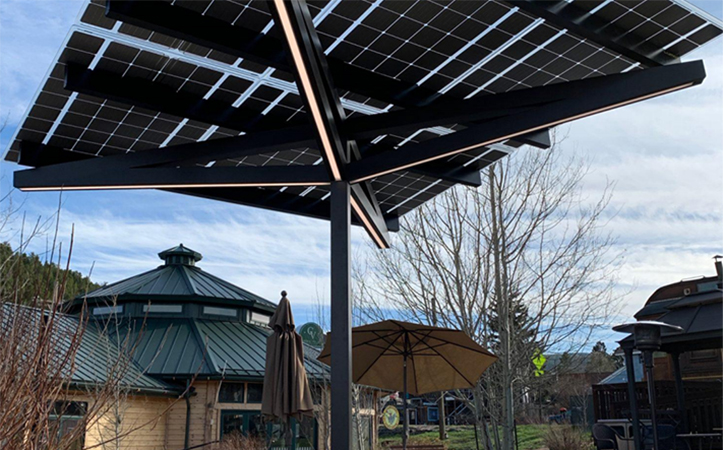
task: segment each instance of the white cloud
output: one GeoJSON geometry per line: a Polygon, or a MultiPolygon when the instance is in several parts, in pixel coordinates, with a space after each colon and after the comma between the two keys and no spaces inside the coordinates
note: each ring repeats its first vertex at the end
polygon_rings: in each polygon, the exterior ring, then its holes
{"type": "Polygon", "coordinates": [[[585,181],[586,195],[595,199],[610,180],[616,183],[611,209],[618,213],[610,219],[607,230],[618,236],[620,246],[625,252],[625,259],[620,264],[620,291],[632,288],[624,311],[629,317],[640,308],[657,287],[697,275],[715,274],[711,258],[715,254],[723,252],[723,125],[723,54],[719,40],[691,56],[704,59],[708,76],[702,85],[676,93],[579,121],[571,125],[565,151],[584,153],[592,159],[591,172],[585,181]]]}
{"type": "MultiPolygon", "coordinates": [[[[181,243],[201,253],[205,256],[199,264],[203,269],[250,291],[270,299],[276,299],[281,290],[287,290],[298,303],[314,303],[317,298],[328,298],[329,284],[329,224],[324,221],[168,194],[147,192],[107,193],[103,196],[90,193],[65,193],[58,236],[66,249],[74,225],[74,247],[71,267],[86,274],[92,269],[92,278],[98,282],[113,282],[153,268],[162,263],[156,253],[181,243]],[[126,203],[134,203],[136,207],[127,207],[126,203]]],[[[46,249],[46,239],[53,231],[51,226],[44,236],[35,241],[30,250],[40,253],[46,249]]],[[[30,204],[28,210],[28,217],[51,214],[55,210],[30,204]]],[[[354,248],[365,248],[363,231],[354,227],[354,248]]],[[[34,193],[24,196],[31,201],[34,193]]]]}
{"type": "MultiPolygon", "coordinates": [[[[717,40],[691,57],[705,59],[708,77],[704,85],[572,123],[565,150],[591,155],[592,165],[585,189],[591,199],[599,196],[608,179],[617,182],[612,207],[620,212],[607,225],[627,254],[621,263],[621,290],[634,286],[625,313],[636,311],[656,287],[690,276],[712,273],[711,254],[723,252],[723,77],[722,39],[717,40]]],[[[312,302],[318,294],[328,297],[329,275],[328,223],[319,221],[156,192],[132,192],[124,193],[66,193],[61,236],[68,236],[71,222],[77,225],[73,267],[86,273],[95,262],[94,280],[111,282],[159,265],[156,253],[181,242],[205,254],[201,267],[274,301],[281,289],[286,289],[297,302],[312,302]]],[[[0,116],[9,115],[11,128],[20,119],[85,0],[29,2],[21,0],[0,0],[0,116]]],[[[29,216],[53,214],[58,198],[50,194],[24,195],[29,216]]],[[[366,236],[355,228],[354,247],[366,252],[366,236]]],[[[14,168],[3,164],[5,175],[14,168]]]]}

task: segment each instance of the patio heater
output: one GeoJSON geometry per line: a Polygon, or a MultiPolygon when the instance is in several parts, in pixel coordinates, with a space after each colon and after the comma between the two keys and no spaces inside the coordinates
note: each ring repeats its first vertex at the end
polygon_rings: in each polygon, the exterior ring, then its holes
{"type": "Polygon", "coordinates": [[[648,392],[651,414],[651,424],[653,435],[654,450],[659,450],[655,395],[655,385],[653,373],[653,353],[661,348],[661,333],[663,329],[673,332],[681,332],[684,330],[679,326],[656,321],[638,321],[612,327],[614,331],[632,334],[634,338],[634,346],[643,353],[644,363],[646,373],[648,392]]]}

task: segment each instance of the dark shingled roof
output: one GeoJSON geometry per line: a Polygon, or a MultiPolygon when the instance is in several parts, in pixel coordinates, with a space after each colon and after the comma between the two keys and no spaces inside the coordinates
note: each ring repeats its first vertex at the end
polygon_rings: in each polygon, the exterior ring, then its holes
{"type": "MultiPolygon", "coordinates": [[[[665,330],[662,333],[662,343],[661,350],[666,352],[698,350],[721,348],[723,337],[723,290],[715,289],[710,291],[693,294],[674,300],[666,306],[666,311],[656,320],[666,323],[682,327],[684,331],[682,333],[665,330]]],[[[631,347],[634,343],[634,338],[630,335],[620,341],[621,347],[631,347]]],[[[640,311],[636,316],[640,315],[640,311]]]]}
{"type": "Polygon", "coordinates": [[[118,302],[131,301],[161,301],[165,300],[221,304],[230,304],[261,309],[267,311],[274,311],[275,304],[259,296],[230,283],[203,270],[194,264],[202,258],[201,254],[181,245],[159,253],[159,257],[166,263],[154,269],[102,287],[83,296],[79,296],[72,303],[78,305],[85,299],[91,304],[98,303],[106,304],[114,300],[118,302]]]}

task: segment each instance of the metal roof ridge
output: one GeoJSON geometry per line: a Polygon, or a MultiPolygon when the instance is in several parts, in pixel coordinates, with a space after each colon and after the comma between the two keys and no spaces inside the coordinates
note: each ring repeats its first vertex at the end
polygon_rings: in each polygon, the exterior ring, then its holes
{"type": "Polygon", "coordinates": [[[189,318],[190,326],[193,334],[196,339],[200,349],[202,350],[202,361],[206,361],[203,363],[208,366],[210,370],[216,373],[222,373],[214,356],[210,348],[210,339],[204,340],[204,336],[199,327],[196,319],[192,318],[189,318]]]}
{"type": "Polygon", "coordinates": [[[204,275],[232,290],[236,290],[241,292],[247,299],[249,301],[262,304],[266,303],[266,306],[271,306],[275,309],[277,305],[269,300],[262,297],[252,292],[238,286],[213,274],[209,272],[205,271],[198,267],[192,266],[204,275]]]}
{"type": "Polygon", "coordinates": [[[163,268],[164,266],[161,265],[153,269],[148,270],[124,279],[111,283],[107,284],[87,293],[76,296],[73,300],[82,300],[86,298],[91,298],[92,294],[99,293],[105,290],[110,289],[123,283],[128,282],[133,279],[142,277],[150,274],[153,272],[163,268]]]}
{"type": "Polygon", "coordinates": [[[173,267],[178,269],[181,273],[181,277],[184,281],[186,285],[189,289],[192,295],[199,295],[199,293],[196,285],[191,278],[188,272],[188,268],[193,266],[179,265],[173,267]]]}

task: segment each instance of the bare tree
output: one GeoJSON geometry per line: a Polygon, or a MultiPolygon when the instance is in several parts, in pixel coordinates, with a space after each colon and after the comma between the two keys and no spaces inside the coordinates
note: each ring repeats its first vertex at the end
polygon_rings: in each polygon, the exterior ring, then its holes
{"type": "MultiPolygon", "coordinates": [[[[19,242],[11,256],[0,262],[3,269],[0,273],[0,448],[10,450],[34,450],[39,449],[73,450],[81,448],[86,430],[101,426],[113,411],[118,393],[136,385],[143,372],[135,366],[132,357],[134,348],[122,348],[114,345],[109,334],[89,323],[86,304],[82,306],[78,313],[71,316],[66,314],[63,300],[72,250],[72,234],[64,265],[62,245],[57,243],[57,224],[45,257],[54,262],[53,269],[44,274],[42,278],[28,281],[17,263],[33,238],[41,234],[43,221],[38,220],[29,233],[24,233],[24,226],[12,234],[19,242]],[[83,358],[104,356],[104,376],[91,380],[82,379],[77,376],[78,366],[83,358]],[[34,293],[28,299],[20,295],[21,288],[27,288],[30,283],[34,293]],[[94,340],[85,339],[92,334],[94,340]]],[[[105,437],[88,449],[108,445],[154,422],[172,407],[176,400],[169,400],[167,408],[150,420],[124,427],[122,431],[105,437]]],[[[2,217],[0,224],[13,223],[13,218],[2,217]]],[[[6,214],[17,214],[16,208],[5,208],[6,214]]]]}
{"type": "Polygon", "coordinates": [[[555,146],[549,150],[524,149],[487,169],[480,189],[460,188],[451,189],[403,218],[403,224],[391,250],[373,253],[372,258],[358,266],[355,278],[356,288],[357,316],[366,320],[376,320],[393,314],[414,321],[461,329],[497,354],[500,360],[490,368],[479,384],[474,401],[462,395],[471,409],[484,408],[475,415],[491,417],[494,432],[498,422],[503,430],[495,448],[509,450],[514,447],[514,405],[535,386],[531,360],[536,350],[575,353],[588,345],[595,330],[606,327],[619,304],[612,291],[619,255],[613,251],[613,238],[603,230],[612,186],[608,185],[596,200],[589,201],[581,191],[588,165],[577,157],[565,157],[555,146]]]}

